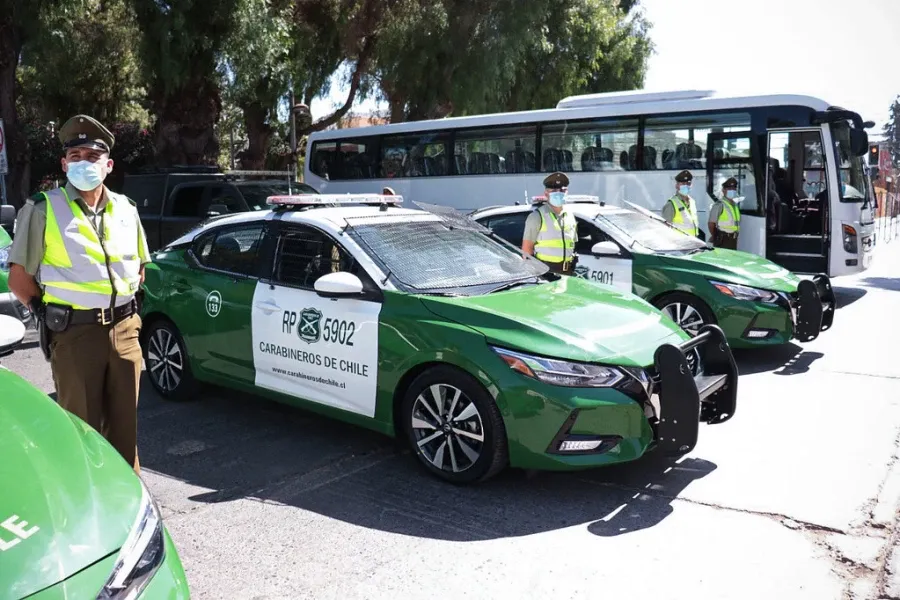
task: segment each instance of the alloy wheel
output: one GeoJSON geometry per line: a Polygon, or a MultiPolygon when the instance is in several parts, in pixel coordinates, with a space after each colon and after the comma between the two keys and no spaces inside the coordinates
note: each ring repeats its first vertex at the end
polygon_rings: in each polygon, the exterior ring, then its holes
{"type": "Polygon", "coordinates": [[[477,462],[483,451],[485,438],[482,418],[474,402],[459,389],[450,384],[432,384],[420,393],[415,400],[411,416],[411,424],[419,454],[438,470],[460,473],[470,468],[477,462]]]}
{"type": "Polygon", "coordinates": [[[684,330],[693,336],[697,335],[700,329],[705,323],[704,318],[698,310],[689,304],[678,302],[674,302],[663,307],[662,311],[684,330]]]}
{"type": "Polygon", "coordinates": [[[168,393],[174,391],[182,381],[184,368],[182,352],[176,336],[170,331],[164,328],[160,328],[153,332],[148,342],[147,363],[148,371],[156,384],[160,389],[168,393]]]}

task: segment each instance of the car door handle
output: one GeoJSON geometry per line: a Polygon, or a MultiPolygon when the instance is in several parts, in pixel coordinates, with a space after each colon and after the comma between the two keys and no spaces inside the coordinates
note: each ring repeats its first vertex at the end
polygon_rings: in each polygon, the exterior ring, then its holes
{"type": "Polygon", "coordinates": [[[257,308],[268,314],[283,310],[273,301],[267,301],[263,302],[258,302],[255,304],[256,308],[257,308]]]}

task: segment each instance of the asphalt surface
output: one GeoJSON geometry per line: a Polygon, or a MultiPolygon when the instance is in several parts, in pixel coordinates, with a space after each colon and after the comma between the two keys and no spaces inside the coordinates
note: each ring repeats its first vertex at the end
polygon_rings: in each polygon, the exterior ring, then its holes
{"type": "MultiPolygon", "coordinates": [[[[832,329],[811,343],[764,351],[736,352],[741,372],[738,407],[734,419],[720,426],[702,426],[698,448],[676,463],[650,457],[624,466],[571,474],[508,472],[483,486],[463,488],[443,484],[423,473],[403,449],[377,435],[255,397],[211,388],[193,402],[175,405],[158,399],[147,382],[141,396],[139,444],[144,477],[158,501],[185,566],[193,597],[266,600],[281,598],[494,598],[837,599],[900,598],[900,556],[897,521],[900,498],[900,343],[900,242],[879,247],[874,264],[865,275],[834,280],[840,306],[832,329]]],[[[30,332],[25,348],[3,362],[50,394],[54,390],[49,371],[30,332]]]]}

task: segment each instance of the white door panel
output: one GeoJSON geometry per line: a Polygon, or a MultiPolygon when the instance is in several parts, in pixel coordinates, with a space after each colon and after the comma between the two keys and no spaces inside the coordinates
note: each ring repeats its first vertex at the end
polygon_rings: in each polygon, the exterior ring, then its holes
{"type": "Polygon", "coordinates": [[[259,283],[253,299],[252,322],[253,354],[255,369],[255,384],[260,387],[370,417],[375,414],[378,355],[378,326],[381,303],[352,299],[330,299],[321,297],[313,291],[259,283]]]}
{"type": "Polygon", "coordinates": [[[597,257],[591,254],[579,254],[575,272],[575,276],[579,277],[617,288],[627,292],[632,292],[632,260],[626,258],[604,257],[597,257]]]}

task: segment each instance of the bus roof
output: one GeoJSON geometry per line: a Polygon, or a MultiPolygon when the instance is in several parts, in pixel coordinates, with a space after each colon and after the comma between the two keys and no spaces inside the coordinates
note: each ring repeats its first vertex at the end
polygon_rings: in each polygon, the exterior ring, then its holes
{"type": "Polygon", "coordinates": [[[727,96],[704,90],[684,90],[669,92],[620,92],[574,96],[561,100],[556,108],[525,111],[454,117],[345,129],[330,130],[313,133],[309,139],[323,140],[382,134],[426,131],[438,128],[447,129],[546,121],[653,114],[662,115],[685,112],[734,109],[784,105],[805,106],[816,111],[824,111],[833,106],[823,100],[812,96],[783,94],[748,96],[727,96]]]}

